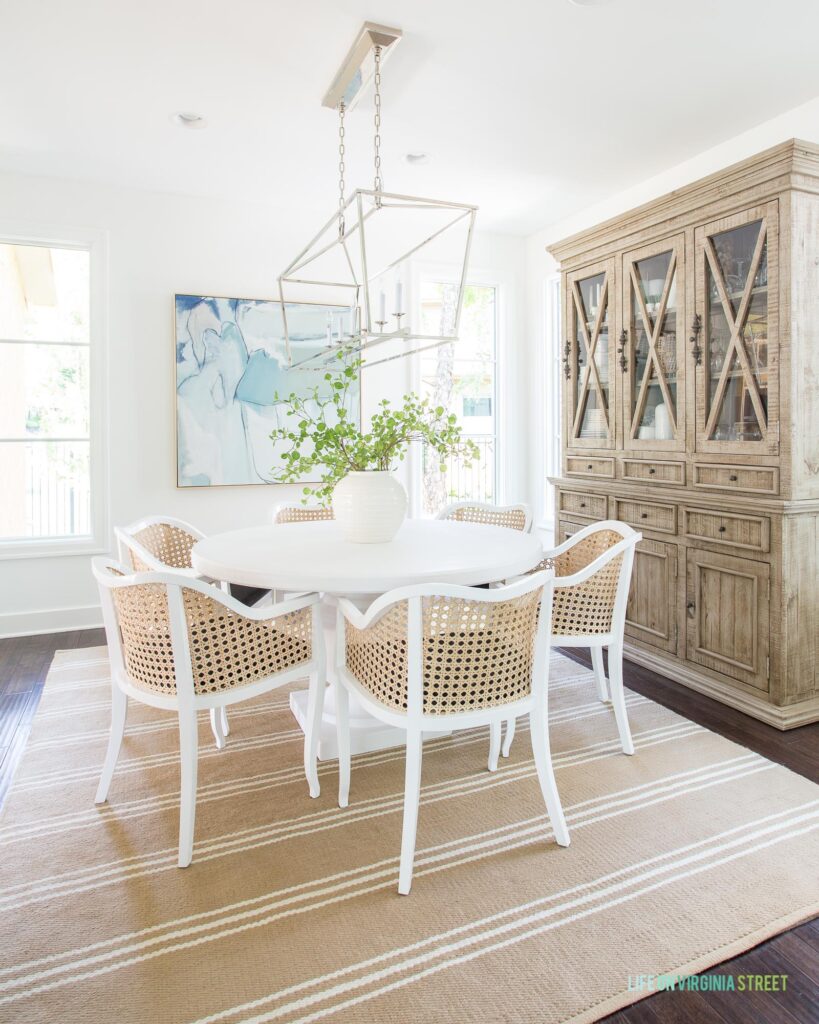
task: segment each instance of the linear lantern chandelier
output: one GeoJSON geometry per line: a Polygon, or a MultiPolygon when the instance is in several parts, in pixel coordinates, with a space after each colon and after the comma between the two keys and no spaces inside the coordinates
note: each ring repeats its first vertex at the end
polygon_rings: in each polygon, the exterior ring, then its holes
{"type": "Polygon", "coordinates": [[[359,352],[365,366],[397,359],[457,340],[471,243],[477,209],[473,205],[385,192],[381,166],[381,67],[401,38],[401,31],[369,23],[364,25],[322,103],[338,112],[339,187],[336,212],[278,278],[289,363],[295,367],[325,369],[342,346],[359,352]],[[345,117],[372,81],[374,94],[374,179],[372,188],[357,188],[347,195],[345,177],[345,117]],[[424,312],[420,302],[408,303],[411,260],[416,257],[438,263],[457,264],[460,268],[457,298],[424,312]],[[288,327],[287,304],[301,301],[319,302],[330,307],[326,340],[317,354],[314,338],[307,341],[291,336],[288,327]]]}

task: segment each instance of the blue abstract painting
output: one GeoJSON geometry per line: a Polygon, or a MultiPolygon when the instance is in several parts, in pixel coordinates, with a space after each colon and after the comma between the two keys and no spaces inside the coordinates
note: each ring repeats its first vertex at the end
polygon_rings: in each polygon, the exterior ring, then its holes
{"type": "MultiPolygon", "coordinates": [[[[176,348],[177,474],[179,487],[273,483],[272,467],[281,464],[281,453],[270,439],[271,430],[285,423],[285,411],[274,395],[285,396],[294,392],[306,398],[317,384],[322,392],[328,386],[321,371],[290,365],[286,346],[282,308],[278,301],[175,295],[176,348]]],[[[288,332],[295,364],[320,353],[332,340],[351,330],[351,309],[303,302],[286,304],[288,332]]],[[[351,416],[358,420],[360,405],[358,389],[351,389],[351,416]]]]}

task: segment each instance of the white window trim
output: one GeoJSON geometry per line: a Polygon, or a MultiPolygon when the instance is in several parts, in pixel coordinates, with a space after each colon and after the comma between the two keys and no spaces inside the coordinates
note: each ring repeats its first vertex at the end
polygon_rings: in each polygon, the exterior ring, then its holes
{"type": "MultiPolygon", "coordinates": [[[[495,420],[495,480],[496,502],[503,504],[506,490],[505,457],[505,446],[508,433],[505,417],[506,404],[503,400],[506,368],[505,361],[505,284],[494,275],[483,270],[469,268],[466,277],[466,286],[489,287],[495,289],[495,380],[494,384],[495,420]]],[[[461,264],[417,262],[412,265],[410,300],[415,308],[420,300],[422,281],[433,281],[448,284],[460,284],[461,264]]],[[[420,515],[422,502],[421,453],[413,445],[408,457],[411,514],[415,517],[420,515]]],[[[420,356],[414,354],[411,358],[410,378],[412,390],[419,392],[421,383],[420,356]]]]}
{"type": "Polygon", "coordinates": [[[536,471],[534,495],[537,507],[535,515],[537,528],[548,533],[556,529],[551,487],[546,479],[550,476],[559,476],[561,469],[561,445],[554,442],[559,438],[561,423],[562,380],[560,372],[561,320],[560,273],[548,275],[542,282],[539,309],[540,321],[538,335],[542,342],[536,345],[534,354],[536,365],[533,377],[539,393],[532,404],[535,415],[535,436],[537,440],[533,460],[536,471]]]}
{"type": "Polygon", "coordinates": [[[108,233],[97,229],[39,225],[34,230],[23,225],[0,222],[0,243],[37,245],[88,250],[90,254],[90,437],[91,536],[19,539],[0,541],[0,560],[97,554],[107,551],[110,530],[109,515],[108,378],[107,356],[108,352],[108,233]]]}

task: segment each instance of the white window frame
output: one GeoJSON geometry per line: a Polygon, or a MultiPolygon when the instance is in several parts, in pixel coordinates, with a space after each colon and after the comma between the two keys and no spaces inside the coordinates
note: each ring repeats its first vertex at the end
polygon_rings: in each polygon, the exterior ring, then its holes
{"type": "MultiPolygon", "coordinates": [[[[505,392],[505,334],[503,327],[505,320],[505,284],[495,276],[479,269],[468,269],[465,286],[493,288],[495,292],[495,375],[493,396],[495,431],[495,461],[494,486],[496,503],[503,504],[506,486],[505,460],[505,441],[507,433],[505,419],[505,404],[501,397],[505,392]]],[[[449,284],[460,284],[461,265],[418,262],[413,265],[411,299],[417,312],[423,281],[449,284]]],[[[422,459],[420,450],[412,450],[409,455],[410,505],[412,516],[419,517],[422,506],[422,459]]],[[[420,392],[421,378],[421,355],[413,355],[410,374],[413,391],[420,392]]],[[[455,342],[456,359],[458,342],[455,342]]]]}
{"type": "Polygon", "coordinates": [[[21,225],[0,222],[0,243],[84,250],[90,255],[89,373],[90,455],[90,506],[91,534],[83,536],[0,540],[0,560],[95,554],[108,551],[109,523],[109,498],[107,368],[108,233],[97,229],[42,226],[33,231],[21,225]]]}
{"type": "Polygon", "coordinates": [[[537,513],[538,527],[547,533],[554,533],[556,526],[554,512],[554,489],[547,478],[559,476],[561,471],[561,443],[563,386],[561,359],[562,320],[561,299],[561,280],[559,272],[544,279],[541,300],[542,319],[540,335],[544,341],[535,351],[543,353],[535,378],[539,383],[543,400],[533,403],[538,416],[535,427],[538,440],[535,463],[538,468],[536,497],[539,507],[537,513]]]}

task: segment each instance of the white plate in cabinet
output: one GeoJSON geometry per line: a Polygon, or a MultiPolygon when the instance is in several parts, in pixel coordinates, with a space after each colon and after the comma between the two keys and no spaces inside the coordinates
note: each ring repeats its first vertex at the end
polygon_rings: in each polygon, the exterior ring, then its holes
{"type": "Polygon", "coordinates": [[[687,508],[683,508],[683,533],[691,539],[719,544],[751,551],[766,552],[770,551],[770,518],[762,517],[720,513],[710,510],[687,508]]]}
{"type": "Polygon", "coordinates": [[[597,520],[603,520],[607,518],[607,497],[603,495],[560,490],[559,507],[560,511],[597,520]]]}
{"type": "Polygon", "coordinates": [[[614,503],[615,507],[614,518],[625,522],[637,528],[652,531],[672,534],[676,534],[677,528],[677,508],[673,505],[616,498],[614,503]]]}
{"type": "Polygon", "coordinates": [[[681,461],[676,461],[633,459],[622,459],[622,476],[624,480],[655,483],[664,485],[679,486],[685,486],[685,463],[681,461]]]}
{"type": "Polygon", "coordinates": [[[615,463],[614,458],[574,456],[566,456],[566,475],[614,479],[615,473],[615,463]]]}
{"type": "Polygon", "coordinates": [[[695,463],[693,467],[693,486],[698,488],[754,492],[761,494],[779,494],[779,473],[777,467],[763,466],[730,465],[710,463],[695,463]]]}

